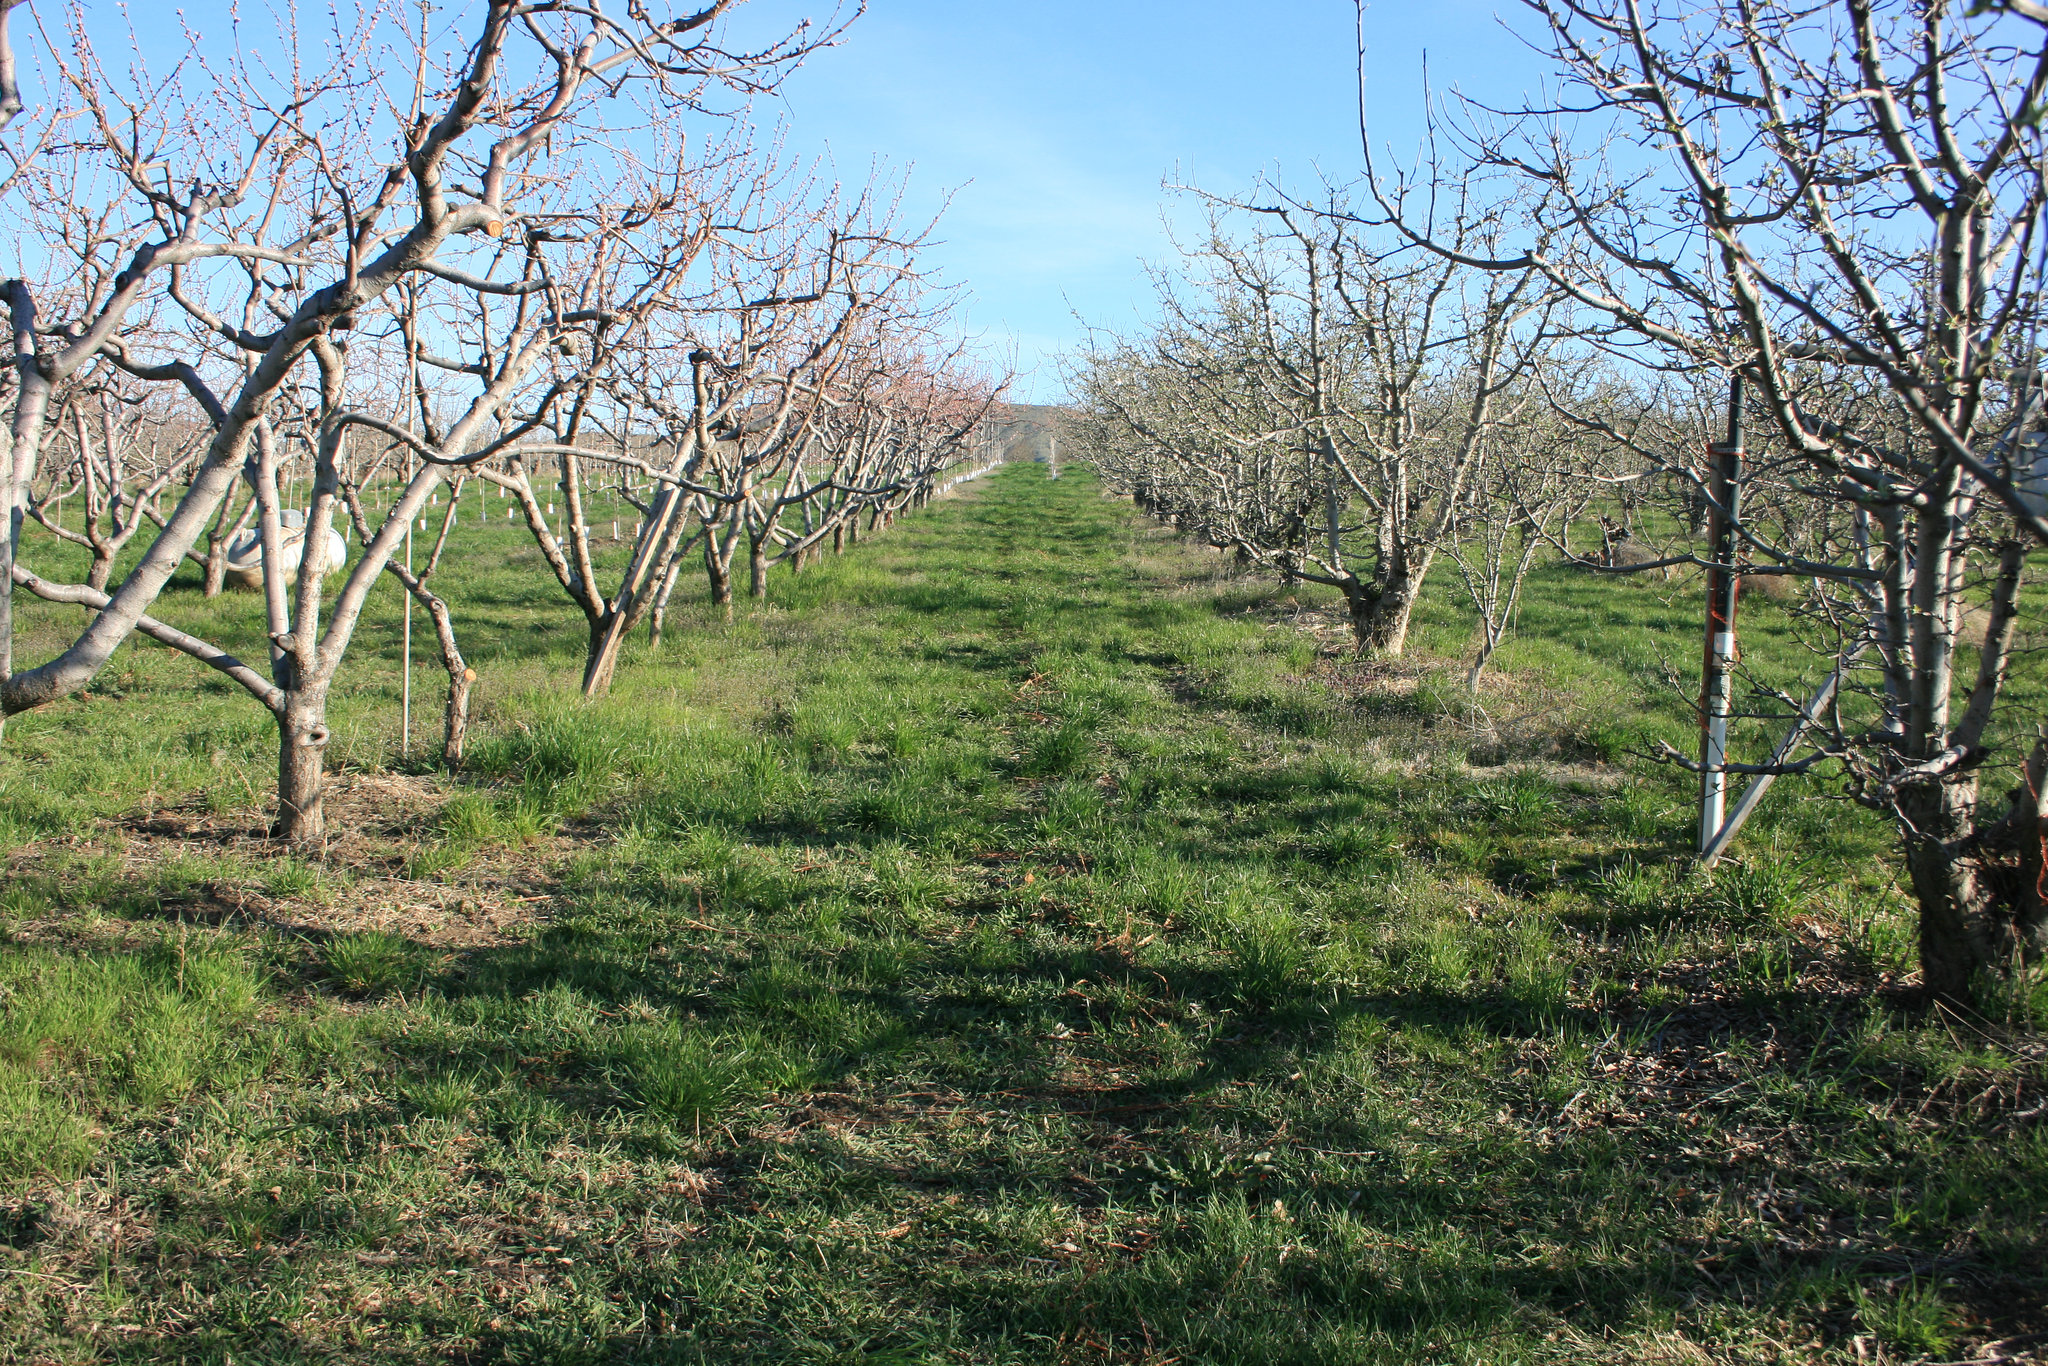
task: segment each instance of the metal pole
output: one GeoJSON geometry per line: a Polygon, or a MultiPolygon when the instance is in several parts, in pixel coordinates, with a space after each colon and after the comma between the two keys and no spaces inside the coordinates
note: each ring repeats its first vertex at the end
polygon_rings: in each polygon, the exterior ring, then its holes
{"type": "MultiPolygon", "coordinates": [[[[1703,867],[1712,868],[1723,855],[1774,781],[1776,774],[1764,773],[1754,777],[1725,821],[1703,846],[1700,861],[1703,867]]],[[[1824,681],[1802,710],[1772,756],[1770,763],[1776,765],[1784,763],[1808,727],[1812,725],[1835,695],[1850,656],[1824,681]]]]}
{"type": "MultiPolygon", "coordinates": [[[[1852,642],[1841,655],[1836,668],[1809,699],[1771,756],[1769,763],[1774,766],[1785,763],[1808,728],[1816,724],[1821,714],[1833,699],[1847,672],[1854,664],[1883,622],[1880,614],[1869,623],[1868,632],[1852,642]]],[[[1763,773],[1754,777],[1709,843],[1701,853],[1701,866],[1710,868],[1722,857],[1775,779],[1775,774],[1763,773]]]]}
{"type": "MultiPolygon", "coordinates": [[[[402,731],[401,756],[409,758],[411,678],[411,653],[413,598],[408,586],[404,593],[402,710],[402,731]]],[[[412,570],[412,522],[408,516],[405,539],[405,566],[409,576],[412,570]]]]}
{"type": "Polygon", "coordinates": [[[1733,571],[1744,453],[1742,422],[1743,383],[1739,374],[1731,378],[1725,442],[1709,447],[1711,508],[1709,522],[1710,566],[1707,576],[1707,603],[1702,694],[1702,781],[1698,848],[1703,857],[1714,849],[1723,823],[1727,784],[1725,766],[1736,644],[1736,612],[1740,581],[1733,571]]]}

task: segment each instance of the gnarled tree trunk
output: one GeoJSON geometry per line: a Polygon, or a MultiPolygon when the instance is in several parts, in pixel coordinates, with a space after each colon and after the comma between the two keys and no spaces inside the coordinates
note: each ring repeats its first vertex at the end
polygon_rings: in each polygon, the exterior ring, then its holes
{"type": "Polygon", "coordinates": [[[326,695],[324,687],[290,691],[279,719],[279,773],[277,814],[270,831],[272,838],[294,845],[318,845],[325,840],[323,790],[325,750],[331,736],[324,719],[326,695]]]}
{"type": "Polygon", "coordinates": [[[1925,989],[1940,1000],[1966,1001],[1979,974],[2002,975],[2048,957],[2048,806],[2043,803],[2043,771],[2048,768],[2048,741],[2036,745],[2002,820],[1978,823],[1979,786],[1974,776],[1913,789],[1901,799],[1900,810],[1908,829],[1905,859],[1919,911],[1919,949],[1925,989]]]}
{"type": "Polygon", "coordinates": [[[424,602],[434,627],[437,641],[448,678],[448,692],[444,709],[444,735],[442,753],[443,764],[453,769],[461,764],[465,745],[471,692],[476,676],[463,657],[454,633],[451,614],[447,602],[423,587],[417,595],[424,602]]]}
{"type": "Polygon", "coordinates": [[[218,597],[224,590],[227,538],[215,532],[211,539],[204,567],[203,594],[208,599],[218,597]]]}
{"type": "Polygon", "coordinates": [[[711,602],[726,609],[729,616],[733,600],[729,551],[722,554],[715,536],[707,538],[705,553],[705,565],[711,602]]]}
{"type": "Polygon", "coordinates": [[[1381,582],[1346,585],[1355,639],[1360,652],[1396,659],[1404,653],[1406,634],[1435,552],[1431,550],[1421,553],[1414,561],[1397,565],[1381,582]]]}

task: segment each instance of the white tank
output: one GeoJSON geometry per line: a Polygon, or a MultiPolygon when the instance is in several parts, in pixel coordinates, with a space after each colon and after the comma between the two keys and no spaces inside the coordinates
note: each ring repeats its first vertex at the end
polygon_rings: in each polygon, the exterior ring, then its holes
{"type": "MultiPolygon", "coordinates": [[[[253,591],[261,591],[263,584],[263,557],[260,528],[251,528],[229,541],[225,555],[225,583],[253,591]]],[[[288,584],[294,580],[302,562],[306,515],[303,511],[294,509],[280,513],[283,573],[288,584]]],[[[330,525],[326,541],[327,548],[322,567],[323,578],[342,568],[346,560],[347,546],[339,532],[330,525]]]]}
{"type": "Polygon", "coordinates": [[[2048,432],[2035,432],[2025,436],[2019,441],[2020,459],[2015,461],[2015,484],[2024,504],[2037,516],[2048,516],[2048,432]]]}

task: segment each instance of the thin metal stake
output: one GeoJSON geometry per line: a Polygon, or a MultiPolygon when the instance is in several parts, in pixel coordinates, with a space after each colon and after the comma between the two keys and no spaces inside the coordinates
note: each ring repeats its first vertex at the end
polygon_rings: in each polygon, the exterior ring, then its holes
{"type": "Polygon", "coordinates": [[[1741,409],[1744,392],[1740,374],[1731,379],[1726,442],[1709,447],[1711,508],[1708,540],[1712,562],[1707,575],[1707,601],[1702,694],[1702,781],[1698,848],[1703,858],[1713,848],[1723,823],[1727,785],[1725,765],[1736,647],[1736,614],[1740,583],[1733,571],[1744,455],[1741,409]]]}
{"type": "MultiPolygon", "coordinates": [[[[408,586],[404,595],[402,711],[402,757],[409,757],[411,681],[411,653],[413,598],[408,586]]],[[[410,517],[408,518],[405,540],[405,566],[409,576],[412,571],[412,542],[413,534],[410,517]]]]}

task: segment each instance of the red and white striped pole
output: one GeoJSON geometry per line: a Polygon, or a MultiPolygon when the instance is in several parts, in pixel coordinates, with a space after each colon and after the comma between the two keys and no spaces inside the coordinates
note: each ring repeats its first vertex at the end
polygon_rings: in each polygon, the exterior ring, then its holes
{"type": "Polygon", "coordinates": [[[1736,653],[1736,615],[1740,583],[1735,571],[1744,451],[1742,423],[1743,381],[1739,374],[1731,378],[1726,441],[1708,447],[1710,510],[1708,527],[1711,563],[1708,571],[1703,680],[1701,702],[1703,772],[1698,849],[1703,855],[1713,848],[1723,823],[1727,790],[1726,755],[1736,653]]]}

